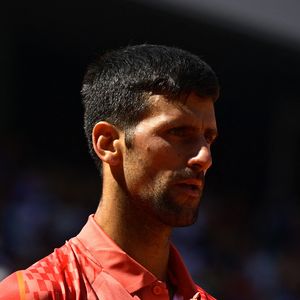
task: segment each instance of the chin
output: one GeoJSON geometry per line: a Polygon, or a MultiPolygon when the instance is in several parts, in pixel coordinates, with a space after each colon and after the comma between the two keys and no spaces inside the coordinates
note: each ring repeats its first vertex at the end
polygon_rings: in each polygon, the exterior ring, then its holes
{"type": "Polygon", "coordinates": [[[153,202],[156,204],[153,211],[156,218],[160,220],[160,222],[170,227],[185,227],[194,224],[197,220],[199,209],[200,204],[201,194],[197,195],[197,197],[188,195],[186,193],[174,194],[174,190],[173,193],[167,196],[160,197],[153,202]]]}
{"type": "Polygon", "coordinates": [[[168,226],[173,227],[186,227],[192,225],[197,221],[198,215],[198,208],[196,209],[185,211],[184,210],[179,213],[175,214],[170,213],[172,214],[165,215],[160,218],[162,222],[163,223],[168,226]]]}
{"type": "Polygon", "coordinates": [[[174,225],[173,227],[185,227],[193,225],[197,220],[197,216],[195,217],[191,218],[193,219],[185,220],[181,220],[175,224],[174,225]]]}

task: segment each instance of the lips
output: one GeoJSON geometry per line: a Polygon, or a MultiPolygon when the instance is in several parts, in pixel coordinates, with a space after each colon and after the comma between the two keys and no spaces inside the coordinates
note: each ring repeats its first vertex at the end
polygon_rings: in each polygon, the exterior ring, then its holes
{"type": "Polygon", "coordinates": [[[197,189],[199,189],[203,188],[204,183],[204,179],[188,178],[190,179],[186,179],[178,182],[180,183],[178,184],[183,184],[193,187],[197,189]]]}
{"type": "Polygon", "coordinates": [[[201,195],[204,184],[204,180],[194,179],[186,179],[176,183],[176,186],[182,191],[190,196],[194,197],[198,197],[201,195]]]}

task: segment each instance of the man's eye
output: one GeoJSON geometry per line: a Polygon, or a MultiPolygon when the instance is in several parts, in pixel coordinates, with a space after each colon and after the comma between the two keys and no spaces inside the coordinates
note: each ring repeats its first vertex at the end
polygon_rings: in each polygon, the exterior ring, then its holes
{"type": "Polygon", "coordinates": [[[215,135],[210,134],[206,134],[205,137],[207,143],[209,144],[213,144],[216,138],[215,135]]]}
{"type": "Polygon", "coordinates": [[[169,133],[173,135],[181,135],[183,132],[182,128],[173,128],[169,130],[169,133]]]}
{"type": "Polygon", "coordinates": [[[188,135],[192,133],[194,131],[190,129],[185,127],[175,127],[177,128],[173,128],[169,130],[169,134],[180,137],[183,137],[188,135]]]}

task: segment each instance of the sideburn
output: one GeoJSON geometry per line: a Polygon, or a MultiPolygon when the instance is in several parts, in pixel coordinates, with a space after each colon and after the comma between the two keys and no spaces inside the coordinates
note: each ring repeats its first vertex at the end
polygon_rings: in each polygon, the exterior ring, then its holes
{"type": "Polygon", "coordinates": [[[128,149],[131,149],[133,145],[134,131],[132,128],[130,129],[126,129],[125,132],[125,144],[128,149]]]}

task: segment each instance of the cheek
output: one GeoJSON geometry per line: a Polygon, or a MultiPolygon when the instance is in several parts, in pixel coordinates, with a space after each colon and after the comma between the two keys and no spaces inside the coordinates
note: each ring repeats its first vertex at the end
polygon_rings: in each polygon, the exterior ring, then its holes
{"type": "Polygon", "coordinates": [[[146,147],[147,157],[148,162],[150,168],[161,170],[161,171],[166,170],[172,170],[181,167],[185,159],[185,157],[183,151],[181,151],[175,148],[170,146],[171,145],[166,142],[163,142],[159,143],[154,143],[146,147]]]}

